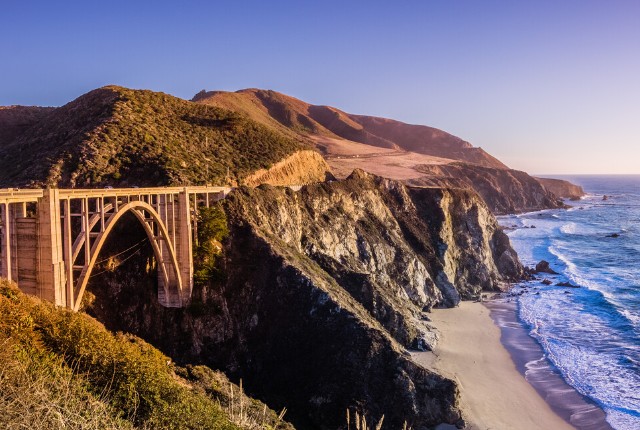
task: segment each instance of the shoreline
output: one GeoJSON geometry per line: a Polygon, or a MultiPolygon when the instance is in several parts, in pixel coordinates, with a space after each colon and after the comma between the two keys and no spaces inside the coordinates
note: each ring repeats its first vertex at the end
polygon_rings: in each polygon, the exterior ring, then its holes
{"type": "MultiPolygon", "coordinates": [[[[559,430],[575,428],[553,410],[549,404],[518,370],[511,354],[501,342],[502,334],[500,328],[491,317],[491,310],[482,303],[476,302],[461,302],[459,307],[451,309],[433,309],[430,315],[431,323],[439,332],[441,338],[433,352],[415,352],[411,354],[413,360],[428,369],[434,369],[444,376],[456,381],[460,390],[460,408],[468,430],[506,429],[533,430],[550,429],[559,430]]],[[[455,428],[451,426],[439,426],[438,428],[455,428]]]]}
{"type": "Polygon", "coordinates": [[[530,336],[517,316],[517,303],[498,300],[491,300],[484,303],[485,307],[490,310],[490,315],[495,325],[500,328],[502,345],[509,353],[518,371],[549,405],[556,414],[579,430],[614,430],[607,421],[605,412],[596,404],[582,395],[565,381],[558,370],[554,367],[544,355],[542,348],[536,340],[530,336]]]}

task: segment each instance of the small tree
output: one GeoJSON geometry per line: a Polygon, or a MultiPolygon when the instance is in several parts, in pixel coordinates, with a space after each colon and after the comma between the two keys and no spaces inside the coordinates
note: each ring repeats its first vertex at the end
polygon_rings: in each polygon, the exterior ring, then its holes
{"type": "Polygon", "coordinates": [[[207,283],[216,273],[216,259],[222,252],[222,246],[221,241],[228,236],[229,232],[227,222],[226,215],[220,204],[207,208],[199,208],[198,213],[197,226],[198,230],[197,237],[198,241],[194,251],[194,283],[201,285],[207,283]]]}

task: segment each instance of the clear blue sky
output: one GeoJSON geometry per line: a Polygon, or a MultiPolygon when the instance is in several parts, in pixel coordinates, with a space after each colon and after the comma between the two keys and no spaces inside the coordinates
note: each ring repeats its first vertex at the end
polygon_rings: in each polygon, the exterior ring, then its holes
{"type": "Polygon", "coordinates": [[[332,105],[352,113],[377,115],[441,128],[491,152],[512,167],[535,173],[640,173],[640,0],[616,1],[561,0],[549,1],[350,1],[140,1],[51,1],[3,0],[0,9],[0,104],[61,105],[96,87],[111,84],[162,91],[188,99],[201,89],[235,90],[248,87],[275,89],[312,103],[332,105]]]}

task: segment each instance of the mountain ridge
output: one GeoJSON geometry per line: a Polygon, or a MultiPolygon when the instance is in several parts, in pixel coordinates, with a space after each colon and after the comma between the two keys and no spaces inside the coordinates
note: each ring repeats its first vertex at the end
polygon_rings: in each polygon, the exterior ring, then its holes
{"type": "Polygon", "coordinates": [[[216,91],[207,92],[203,90],[192,98],[193,102],[217,106],[231,108],[245,112],[253,119],[271,124],[275,121],[280,125],[292,131],[341,138],[378,147],[405,150],[433,156],[458,159],[482,165],[499,168],[508,168],[504,164],[481,149],[473,147],[469,142],[436,128],[423,125],[408,124],[391,119],[347,113],[335,107],[311,104],[290,96],[275,91],[250,88],[234,92],[216,91]],[[270,120],[264,117],[265,112],[270,115],[270,120]],[[247,109],[252,105],[253,109],[247,109]]]}
{"type": "Polygon", "coordinates": [[[112,85],[93,90],[58,108],[19,107],[0,107],[0,187],[76,187],[180,185],[213,183],[221,185],[257,184],[261,181],[276,185],[299,184],[326,180],[330,169],[337,178],[345,178],[357,168],[391,179],[410,181],[414,185],[461,187],[474,190],[484,197],[494,214],[563,207],[554,191],[563,197],[579,198],[580,189],[565,181],[547,181],[510,169],[496,158],[456,136],[429,126],[407,124],[387,118],[351,114],[330,106],[317,106],[272,90],[248,89],[232,92],[203,90],[188,101],[167,94],[145,90],[134,90],[112,85]],[[511,199],[508,190],[519,190],[518,198],[511,199]],[[325,157],[312,155],[316,150],[325,157]]]}
{"type": "MultiPolygon", "coordinates": [[[[226,109],[200,105],[162,93],[145,90],[133,90],[116,86],[107,86],[89,92],[61,107],[47,111],[21,131],[1,142],[0,149],[0,186],[8,187],[43,186],[75,187],[180,185],[212,183],[234,185],[260,169],[268,169],[274,164],[298,151],[313,149],[301,139],[274,131],[252,120],[226,109]]],[[[325,180],[322,174],[316,180],[325,180]]]]}
{"type": "Polygon", "coordinates": [[[564,181],[547,181],[532,177],[526,173],[512,169],[485,151],[451,134],[433,127],[409,124],[391,119],[371,116],[350,114],[334,107],[314,105],[275,91],[250,88],[234,92],[202,90],[191,99],[197,103],[226,108],[239,112],[267,126],[275,128],[287,134],[309,140],[324,156],[336,177],[345,178],[355,169],[359,168],[380,176],[405,181],[413,185],[460,187],[474,190],[483,197],[494,213],[499,214],[565,207],[559,197],[567,197],[565,190],[572,190],[572,199],[580,192],[573,184],[564,181]]]}

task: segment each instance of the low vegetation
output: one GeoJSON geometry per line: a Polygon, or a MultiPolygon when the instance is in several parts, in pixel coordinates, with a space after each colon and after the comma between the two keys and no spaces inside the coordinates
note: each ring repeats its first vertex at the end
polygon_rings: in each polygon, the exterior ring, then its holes
{"type": "Polygon", "coordinates": [[[46,185],[95,187],[109,185],[132,186],[178,185],[211,183],[216,185],[240,183],[243,178],[256,170],[268,167],[303,147],[301,141],[271,129],[241,114],[224,109],[190,102],[162,93],[111,86],[92,91],[53,111],[0,147],[0,186],[46,185]]]}
{"type": "Polygon", "coordinates": [[[209,208],[202,207],[198,208],[197,225],[197,240],[194,244],[194,281],[197,286],[205,285],[211,281],[223,275],[216,265],[217,257],[219,257],[222,251],[222,242],[229,234],[227,223],[226,214],[219,203],[209,208]]]}
{"type": "Polygon", "coordinates": [[[129,429],[133,428],[164,429],[261,429],[292,428],[283,419],[258,401],[247,398],[240,388],[230,383],[223,374],[202,366],[180,368],[159,351],[135,336],[107,331],[104,326],[85,314],[71,312],[22,294],[14,285],[2,280],[0,284],[0,421],[6,428],[57,429],[129,429]]]}

